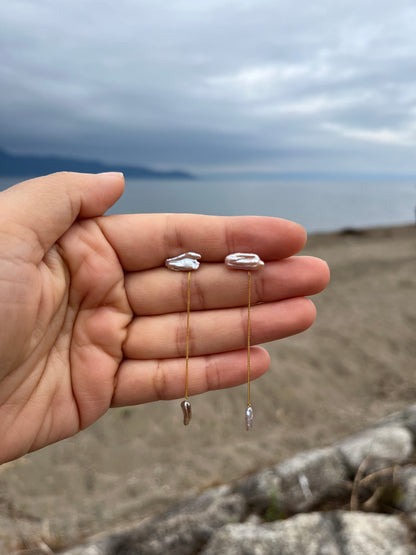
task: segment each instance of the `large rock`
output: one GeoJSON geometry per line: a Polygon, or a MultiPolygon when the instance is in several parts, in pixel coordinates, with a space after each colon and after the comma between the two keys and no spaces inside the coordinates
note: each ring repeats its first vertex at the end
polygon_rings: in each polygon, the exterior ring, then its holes
{"type": "Polygon", "coordinates": [[[111,553],[110,537],[98,541],[95,543],[91,543],[77,546],[63,552],[63,555],[110,555],[111,553]]]}
{"type": "Polygon", "coordinates": [[[375,426],[382,427],[393,424],[405,427],[412,433],[413,437],[416,437],[416,404],[414,404],[401,411],[393,413],[384,418],[378,422],[375,426]]]}
{"type": "Polygon", "coordinates": [[[383,468],[392,464],[401,464],[407,461],[413,453],[413,437],[411,431],[406,427],[399,425],[392,424],[383,426],[371,428],[348,438],[337,445],[337,446],[352,474],[356,473],[360,466],[364,467],[365,472],[371,472],[383,468]]]}
{"type": "Polygon", "coordinates": [[[233,486],[215,488],[195,498],[182,502],[163,514],[123,533],[114,534],[67,551],[65,555],[188,555],[200,553],[207,555],[223,554],[290,555],[415,555],[415,549],[409,544],[410,530],[416,529],[416,466],[404,464],[412,460],[414,436],[416,432],[416,406],[385,420],[380,424],[346,439],[332,447],[302,453],[286,461],[239,481],[233,486]],[[406,513],[406,522],[395,516],[375,513],[386,508],[406,513]],[[348,506],[354,500],[354,506],[371,512],[328,510],[348,506]]]}
{"type": "Polygon", "coordinates": [[[384,515],[342,512],[335,512],[300,514],[286,520],[269,524],[257,525],[242,524],[228,525],[216,532],[202,553],[204,555],[247,555],[251,554],[262,555],[397,555],[414,555],[414,551],[408,540],[408,529],[397,517],[384,515]]]}
{"type": "Polygon", "coordinates": [[[236,491],[244,495],[251,510],[264,515],[270,520],[299,512],[310,510],[325,501],[345,492],[345,483],[348,477],[348,472],[338,451],[332,448],[325,448],[302,453],[282,463],[253,475],[237,484],[236,491]]]}
{"type": "Polygon", "coordinates": [[[407,514],[413,513],[416,514],[416,465],[412,465],[397,469],[392,477],[392,481],[396,483],[398,487],[398,498],[396,504],[397,508],[407,514]]]}
{"type": "Polygon", "coordinates": [[[245,516],[246,506],[244,498],[240,495],[231,493],[229,486],[223,486],[211,490],[194,499],[181,503],[162,515],[146,522],[136,528],[120,534],[115,534],[93,544],[82,546],[66,552],[66,555],[158,555],[162,554],[177,555],[189,555],[198,553],[210,538],[214,531],[229,523],[239,522],[245,516]]]}

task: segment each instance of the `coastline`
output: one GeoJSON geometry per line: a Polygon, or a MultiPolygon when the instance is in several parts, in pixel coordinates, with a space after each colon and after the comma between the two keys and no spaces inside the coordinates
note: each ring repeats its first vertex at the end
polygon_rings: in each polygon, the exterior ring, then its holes
{"type": "Polygon", "coordinates": [[[22,543],[22,538],[40,537],[54,549],[68,545],[94,533],[126,526],[165,509],[179,498],[194,494],[212,485],[227,482],[281,461],[303,450],[328,445],[416,401],[416,380],[414,375],[416,316],[413,303],[416,280],[416,225],[346,230],[338,232],[311,234],[303,254],[323,257],[330,265],[332,277],[328,290],[314,298],[318,312],[317,322],[306,333],[268,344],[272,360],[269,372],[252,385],[252,397],[256,412],[255,430],[248,436],[242,424],[245,391],[240,387],[193,398],[194,418],[190,427],[182,427],[178,401],[161,402],[151,405],[112,410],[99,422],[75,437],[0,467],[0,551],[7,542],[22,543]]]}
{"type": "MultiPolygon", "coordinates": [[[[144,180],[127,178],[124,194],[106,214],[145,213],[190,213],[227,216],[250,215],[258,215],[283,218],[298,222],[310,233],[340,233],[344,228],[365,229],[379,226],[388,227],[414,224],[415,185],[406,183],[373,183],[338,182],[333,184],[325,181],[321,182],[295,181],[286,182],[272,181],[254,181],[228,182],[196,180],[144,180]]],[[[0,177],[0,190],[13,183],[0,177]]]]}

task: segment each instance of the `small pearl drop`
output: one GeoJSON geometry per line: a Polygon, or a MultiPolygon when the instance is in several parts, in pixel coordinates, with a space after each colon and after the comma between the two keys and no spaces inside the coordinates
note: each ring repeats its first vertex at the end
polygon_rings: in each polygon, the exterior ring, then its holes
{"type": "Polygon", "coordinates": [[[189,401],[185,400],[181,402],[181,407],[183,412],[183,416],[184,418],[183,423],[185,426],[189,424],[192,416],[191,405],[189,401]]]}
{"type": "Polygon", "coordinates": [[[253,423],[254,417],[253,410],[251,406],[248,406],[245,412],[245,418],[246,430],[249,431],[253,428],[253,423]]]}

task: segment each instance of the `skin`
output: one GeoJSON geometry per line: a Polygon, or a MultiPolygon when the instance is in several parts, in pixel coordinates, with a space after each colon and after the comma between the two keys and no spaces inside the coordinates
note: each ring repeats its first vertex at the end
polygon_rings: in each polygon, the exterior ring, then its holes
{"type": "MultiPolygon", "coordinates": [[[[304,245],[307,236],[301,226],[281,219],[261,217],[224,217],[170,214],[102,216],[123,193],[124,179],[121,174],[89,174],[59,173],[23,182],[0,194],[0,464],[73,435],[92,424],[111,407],[129,405],[183,397],[185,365],[187,273],[169,271],[164,266],[165,259],[187,251],[196,251],[202,255],[201,268],[192,274],[189,395],[238,385],[246,381],[247,301],[247,272],[229,270],[222,261],[230,252],[255,252],[266,262],[265,267],[252,274],[251,340],[253,345],[285,337],[306,330],[315,320],[315,307],[307,297],[321,291],[329,281],[328,267],[323,261],[309,257],[293,257],[304,245]]],[[[263,348],[253,347],[251,353],[251,376],[254,380],[268,370],[269,356],[263,348]]]]}

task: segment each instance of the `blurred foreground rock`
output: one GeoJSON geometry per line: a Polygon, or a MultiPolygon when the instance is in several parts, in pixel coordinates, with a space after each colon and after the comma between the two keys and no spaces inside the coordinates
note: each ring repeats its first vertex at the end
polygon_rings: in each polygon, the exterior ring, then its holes
{"type": "Polygon", "coordinates": [[[66,551],[65,555],[110,555],[195,554],[214,555],[221,554],[342,555],[416,555],[416,461],[414,455],[414,444],[416,437],[416,404],[406,410],[388,417],[375,426],[330,447],[302,453],[282,463],[241,480],[235,484],[211,489],[199,496],[179,504],[160,516],[143,522],[136,528],[108,536],[66,551]]]}
{"type": "Polygon", "coordinates": [[[228,525],[216,532],[206,548],[201,552],[205,555],[217,555],[221,554],[234,555],[246,554],[271,555],[277,554],[286,555],[314,554],[337,555],[353,555],[370,553],[374,555],[397,555],[410,553],[406,546],[408,542],[408,532],[406,526],[395,517],[384,515],[337,511],[332,512],[300,514],[286,520],[269,524],[259,525],[242,524],[228,525]]]}

